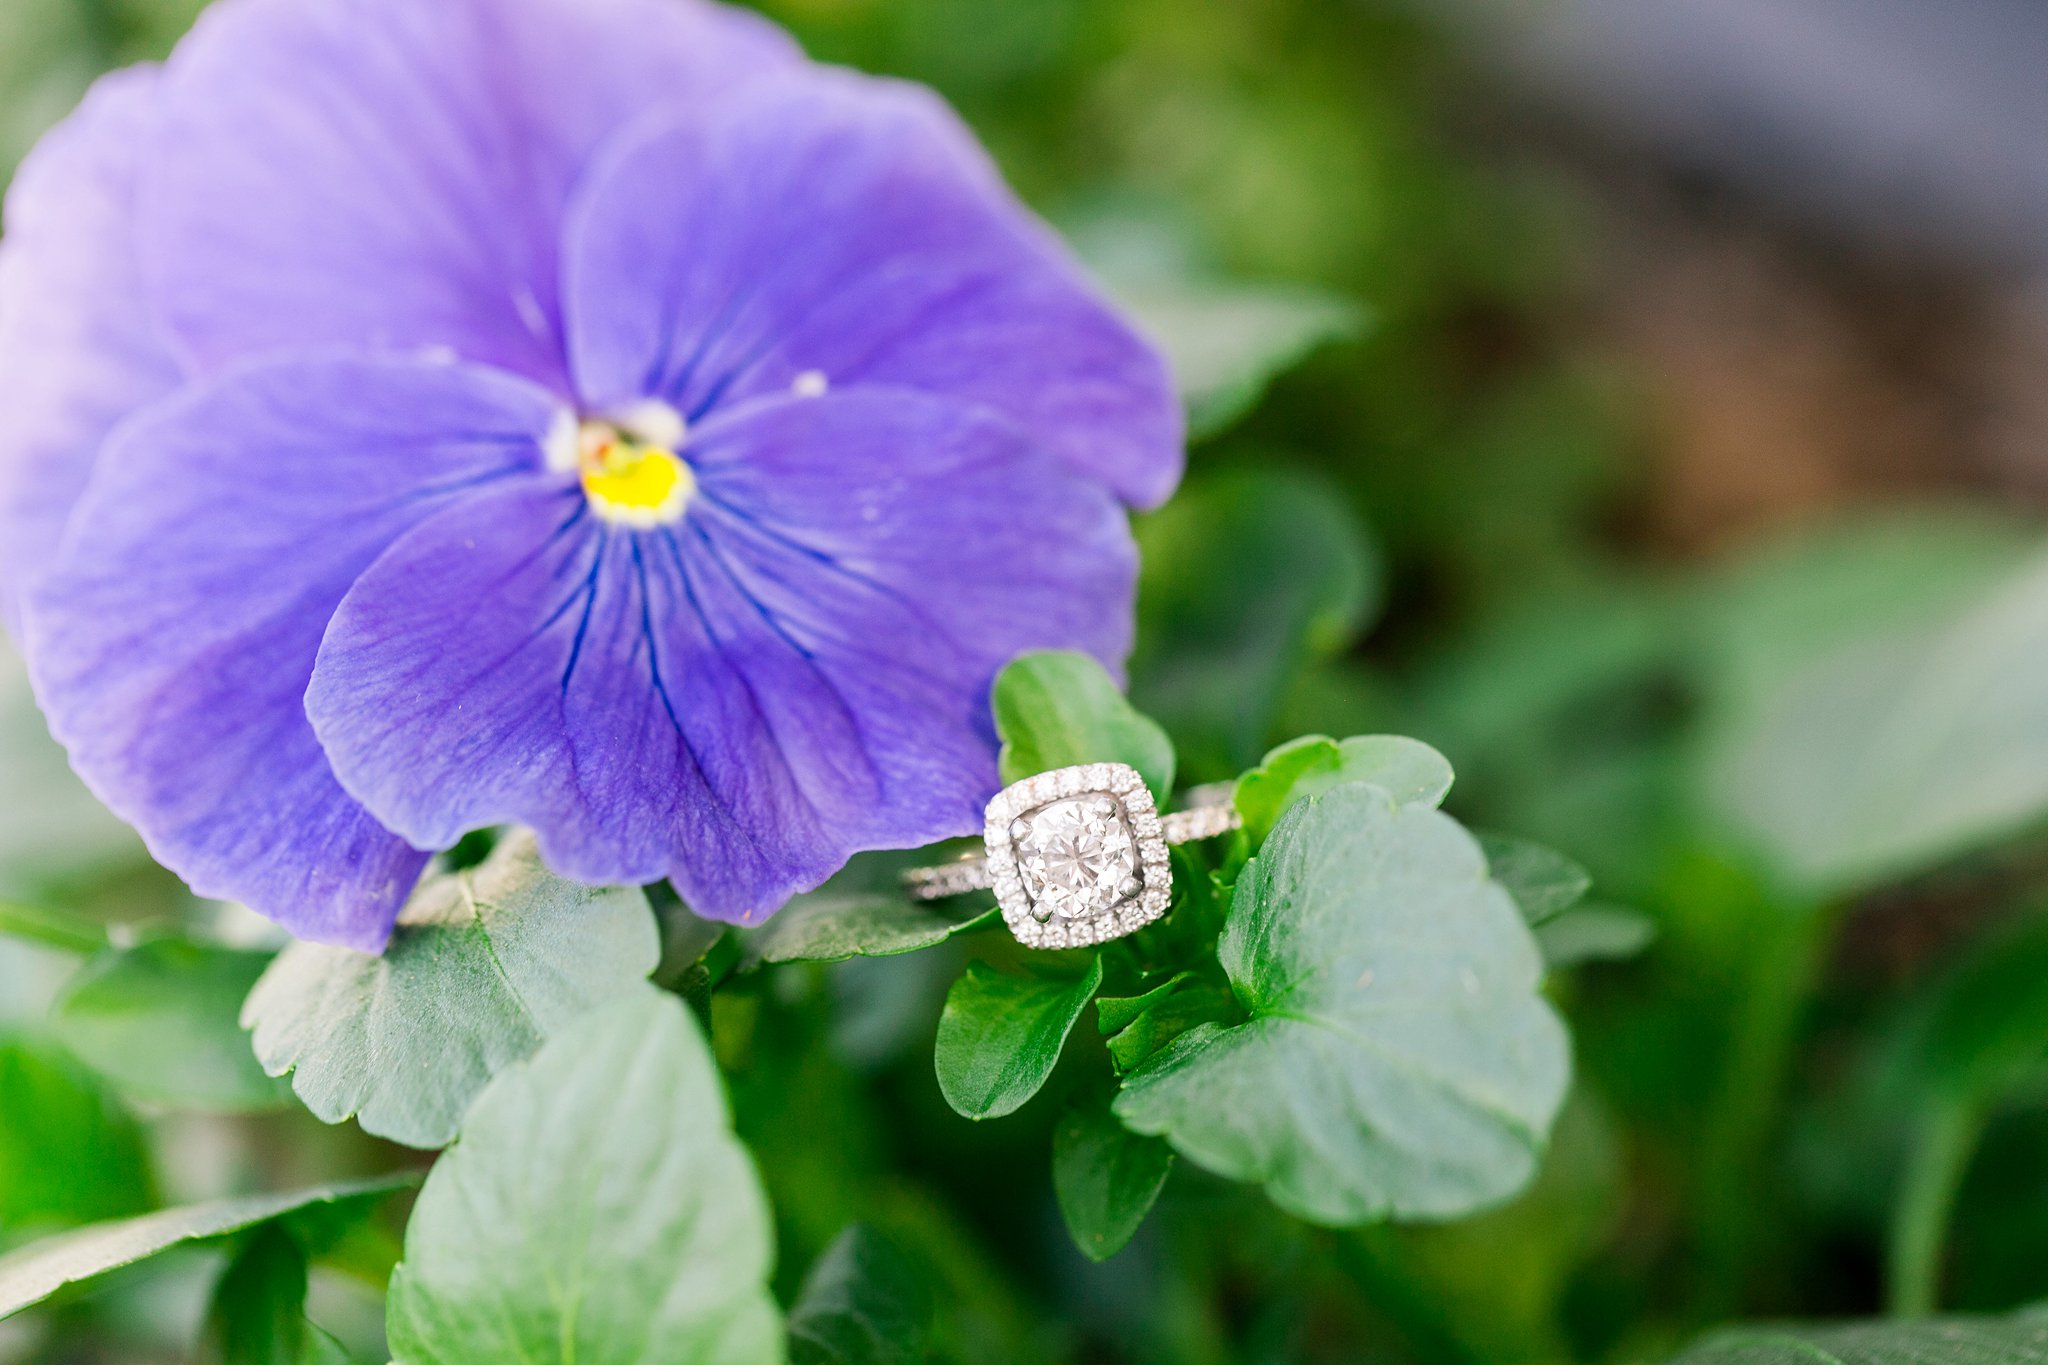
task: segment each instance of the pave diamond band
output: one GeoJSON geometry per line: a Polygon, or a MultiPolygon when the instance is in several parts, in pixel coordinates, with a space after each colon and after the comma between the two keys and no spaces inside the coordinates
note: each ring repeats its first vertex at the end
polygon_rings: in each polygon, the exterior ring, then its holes
{"type": "Polygon", "coordinates": [[[1241,823],[1225,789],[1204,789],[1191,809],[1161,816],[1140,774],[1125,764],[1089,764],[1046,772],[1007,787],[988,804],[984,830],[984,851],[945,865],[913,869],[903,876],[912,897],[927,901],[984,889],[994,890],[1012,934],[1029,946],[1081,947],[1129,934],[1165,914],[1172,888],[1167,846],[1224,834],[1241,823]]]}

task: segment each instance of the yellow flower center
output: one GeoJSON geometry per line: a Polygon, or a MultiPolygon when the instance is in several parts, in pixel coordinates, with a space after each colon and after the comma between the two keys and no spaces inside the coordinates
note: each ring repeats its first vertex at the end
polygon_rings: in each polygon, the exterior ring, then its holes
{"type": "Polygon", "coordinates": [[[593,509],[604,519],[645,530],[680,519],[697,485],[689,466],[670,449],[633,437],[607,422],[590,422],[583,425],[579,439],[579,470],[583,488],[593,509]]]}

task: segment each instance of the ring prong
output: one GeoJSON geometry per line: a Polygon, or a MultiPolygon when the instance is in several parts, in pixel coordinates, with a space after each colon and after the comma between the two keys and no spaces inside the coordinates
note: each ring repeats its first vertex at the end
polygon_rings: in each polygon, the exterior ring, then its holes
{"type": "Polygon", "coordinates": [[[1028,820],[1021,816],[1012,821],[1009,827],[1009,833],[1013,843],[1021,843],[1028,839],[1031,831],[1031,826],[1028,820]]]}
{"type": "Polygon", "coordinates": [[[1122,899],[1131,899],[1140,895],[1144,889],[1142,881],[1134,876],[1124,878],[1118,889],[1122,899]]]}

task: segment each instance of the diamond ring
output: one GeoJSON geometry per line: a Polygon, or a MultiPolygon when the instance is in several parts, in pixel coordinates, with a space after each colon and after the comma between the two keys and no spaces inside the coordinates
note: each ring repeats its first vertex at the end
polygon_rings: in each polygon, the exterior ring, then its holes
{"type": "Polygon", "coordinates": [[[913,898],[931,900],[982,889],[993,890],[1012,933],[1027,946],[1050,948],[1086,946],[1126,935],[1164,915],[1172,889],[1167,846],[1224,834],[1241,823],[1224,787],[1188,810],[1161,816],[1140,774],[1128,765],[1104,762],[1052,770],[1008,786],[987,805],[984,833],[985,851],[945,865],[912,869],[903,878],[913,898]]]}

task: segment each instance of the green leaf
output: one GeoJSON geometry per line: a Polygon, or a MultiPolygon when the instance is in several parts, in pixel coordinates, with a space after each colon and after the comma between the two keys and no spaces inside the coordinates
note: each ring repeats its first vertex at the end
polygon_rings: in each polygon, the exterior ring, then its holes
{"type": "Polygon", "coordinates": [[[248,998],[241,1021],[254,1031],[255,1053],[271,1074],[292,1073],[292,1086],[313,1114],[330,1124],[356,1116],[366,1132],[412,1146],[433,1149],[452,1140],[472,1099],[499,1069],[526,1056],[579,1015],[643,980],[660,960],[659,934],[646,898],[638,889],[589,889],[554,876],[541,866],[531,834],[509,836],[483,865],[470,872],[432,879],[415,892],[383,957],[301,942],[281,954],[248,998]]]}
{"type": "Polygon", "coordinates": [[[121,1216],[149,1207],[151,1184],[141,1130],[98,1079],[63,1051],[39,1041],[0,1034],[0,1244],[24,1232],[121,1216]]]}
{"type": "Polygon", "coordinates": [[[307,1323],[303,1347],[299,1359],[302,1365],[355,1365],[354,1359],[341,1343],[315,1324],[307,1323]]]}
{"type": "Polygon", "coordinates": [[[407,1228],[404,1259],[392,1278],[387,1316],[395,1365],[469,1364],[482,1359],[586,1365],[664,1365],[669,1361],[776,1362],[782,1358],[782,1324],[766,1284],[773,1256],[769,1211],[753,1166],[733,1134],[716,1067],[695,1021],[680,1000],[640,985],[554,1034],[534,1057],[501,1070],[476,1101],[459,1141],[432,1170],[407,1228]]]}
{"type": "Polygon", "coordinates": [[[1069,1232],[1077,1248],[1092,1261],[1105,1261],[1127,1246],[1162,1191],[1174,1160],[1171,1148],[1159,1138],[1132,1133],[1115,1116],[1099,1096],[1070,1105],[1053,1131],[1052,1170],[1055,1194],[1069,1232]]]}
{"type": "Polygon", "coordinates": [[[838,1236],[814,1265],[789,1313],[790,1365],[914,1365],[925,1360],[925,1343],[931,1315],[930,1296],[918,1268],[875,1230],[856,1223],[838,1236]]]}
{"type": "Polygon", "coordinates": [[[1885,1088],[1880,1101],[1886,1113],[1906,1116],[1904,1175],[1894,1181],[1890,1257],[1891,1304],[1896,1309],[1920,1316],[1935,1308],[1953,1207],[1992,1115],[2009,1097],[2037,1092],[2044,1063],[2048,1063],[2048,916],[2037,911],[1993,930],[1913,1004],[1884,1069],[1872,1074],[1885,1088]]]}
{"type": "Polygon", "coordinates": [[[1668,1365],[2048,1365],[2048,1325],[2021,1317],[2007,1320],[1959,1317],[1912,1322],[1863,1323],[1844,1326],[1745,1327],[1718,1333],[1673,1358],[1668,1365]]]}
{"type": "Polygon", "coordinates": [[[825,892],[797,897],[746,937],[741,969],[791,962],[837,962],[856,957],[890,957],[935,946],[956,934],[988,927],[999,915],[999,909],[975,907],[975,913],[964,919],[928,905],[885,894],[834,894],[825,892]]]}
{"type": "Polygon", "coordinates": [[[1218,433],[1251,409],[1273,379],[1323,344],[1355,338],[1366,328],[1366,312],[1356,301],[1309,285],[1238,280],[1216,269],[1190,225],[1177,215],[1136,201],[1089,205],[1062,225],[1113,297],[1165,354],[1189,411],[1191,438],[1218,433]]]}
{"type": "Polygon", "coordinates": [[[272,956],[167,936],[97,953],[69,983],[53,1008],[51,1022],[55,1034],[74,1054],[134,1098],[168,1106],[228,1113],[265,1111],[289,1102],[289,1087],[264,1073],[237,1018],[243,1003],[272,956]]]}
{"type": "Polygon", "coordinates": [[[1573,907],[1535,927],[1534,936],[1550,971],[1560,971],[1592,961],[1616,961],[1633,957],[1648,947],[1657,937],[1657,923],[1640,912],[1617,906],[1590,903],[1573,907]]]}
{"type": "Polygon", "coordinates": [[[1198,440],[1224,431],[1255,407],[1271,381],[1326,344],[1355,339],[1365,330],[1365,311],[1354,301],[1318,288],[1275,283],[1245,284],[1211,280],[1188,279],[1169,283],[1129,286],[1115,291],[1119,302],[1165,353],[1189,411],[1189,439],[1198,440]]]}
{"type": "Polygon", "coordinates": [[[1532,928],[1544,924],[1578,904],[1591,888],[1591,876],[1577,863],[1546,846],[1512,836],[1480,832],[1476,835],[1487,859],[1490,875],[1508,891],[1532,928]]]}
{"type": "Polygon", "coordinates": [[[1792,890],[1808,898],[1832,898],[1913,873],[2048,821],[2048,691],[2029,683],[2048,672],[2048,557],[2038,557],[1966,606],[1921,623],[1857,637],[1796,670],[1720,729],[1708,766],[1707,797],[1721,820],[1767,855],[1792,890]]]}
{"type": "Polygon", "coordinates": [[[1435,807],[1442,803],[1453,782],[1452,768],[1442,755],[1423,742],[1399,736],[1362,736],[1338,741],[1319,735],[1299,738],[1271,750],[1260,765],[1240,778],[1233,797],[1254,845],[1263,841],[1289,806],[1345,783],[1367,782],[1389,792],[1399,804],[1435,807]]]}
{"type": "Polygon", "coordinates": [[[949,990],[939,1022],[935,1050],[936,1073],[943,1096],[955,1111],[974,1120],[998,1117],[1017,1110],[1037,1092],[1054,1069],[1068,1033],[1102,982],[1103,969],[1100,957],[1091,957],[1086,973],[1079,977],[1006,975],[981,962],[971,963],[949,990]]]}
{"type": "Polygon", "coordinates": [[[1263,466],[1194,479],[1169,505],[1141,521],[1140,630],[1130,669],[1134,702],[1165,725],[1180,747],[1186,781],[1223,780],[1251,765],[1272,739],[1276,715],[1298,675],[1317,660],[1334,656],[1353,644],[1378,609],[1383,590],[1379,558],[1341,493],[1320,480],[1263,466]]]}
{"type": "Polygon", "coordinates": [[[1696,640],[1709,707],[1722,718],[1770,701],[1816,660],[1860,640],[1951,620],[2023,566],[2038,542],[2036,532],[2019,517],[1989,516],[1977,509],[1920,507],[1904,512],[1868,514],[1805,529],[1760,547],[1708,584],[1700,608],[1696,640]]]}
{"type": "Polygon", "coordinates": [[[1995,1096],[2029,1080],[2048,1056],[2048,914],[2034,912],[2009,923],[1981,940],[1930,991],[1913,1037],[1908,1065],[1919,1088],[1973,1098],[1995,1096]]]}
{"type": "Polygon", "coordinates": [[[1099,1031],[1105,1036],[1119,1032],[1169,997],[1182,984],[1196,978],[1193,971],[1182,971],[1135,997],[1101,997],[1095,1000],[1099,1031]]]}
{"type": "Polygon", "coordinates": [[[1162,804],[1171,794],[1175,770],[1175,749],[1160,726],[1131,707],[1101,664],[1086,655],[1064,651],[1041,651],[1021,655],[1000,672],[991,695],[995,722],[1003,742],[999,760],[1003,782],[1013,783],[1042,772],[1087,763],[1120,762],[1137,770],[1162,804]]]}
{"type": "Polygon", "coordinates": [[[1383,1217],[1447,1218],[1498,1202],[1529,1181],[1568,1083],[1569,1059],[1565,1030],[1539,993],[1543,965],[1509,894],[1488,878],[1479,845],[1456,822],[1425,805],[1401,805],[1379,788],[1352,784],[1293,806],[1238,884],[1218,955],[1250,1019],[1237,1027],[1206,1025],[1184,1035],[1127,1079],[1115,1111],[1134,1131],[1165,1136],[1183,1156],[1221,1175],[1262,1183],[1277,1204],[1311,1221],[1343,1225],[1383,1217]]]}
{"type": "Polygon", "coordinates": [[[231,1259],[214,1288],[199,1359],[202,1365],[302,1365],[316,1348],[312,1342],[313,1330],[304,1315],[308,1286],[307,1252],[288,1229],[272,1222],[254,1230],[231,1259]]]}
{"type": "Polygon", "coordinates": [[[1454,1358],[1471,1361],[1569,1361],[1577,1358],[1560,1331],[1565,1299],[1581,1269],[1609,1247],[1626,1208],[1627,1195],[1618,1134],[1580,1088],[1561,1110],[1541,1169],[1532,1185],[1510,1202],[1472,1217],[1439,1224],[1361,1230],[1351,1236],[1388,1273],[1408,1279],[1433,1305],[1464,1348],[1454,1358]]]}
{"type": "Polygon", "coordinates": [[[355,1217],[390,1195],[415,1183],[409,1175],[333,1184],[292,1192],[251,1196],[172,1208],[121,1221],[95,1224],[33,1243],[0,1258],[0,1319],[43,1301],[61,1289],[137,1263],[180,1245],[217,1239],[276,1220],[315,1215],[355,1217]]]}
{"type": "Polygon", "coordinates": [[[0,901],[0,935],[60,952],[89,956],[107,945],[107,935],[99,926],[73,916],[31,905],[0,901]]]}
{"type": "Polygon", "coordinates": [[[1118,1074],[1133,1072],[1151,1056],[1181,1035],[1204,1024],[1241,1022],[1245,1014],[1225,985],[1188,973],[1140,998],[1097,1002],[1110,1007],[1100,1011],[1100,1025],[1108,1040],[1106,1046],[1118,1074]],[[1128,1015],[1128,1022],[1116,1023],[1128,1015]]]}

